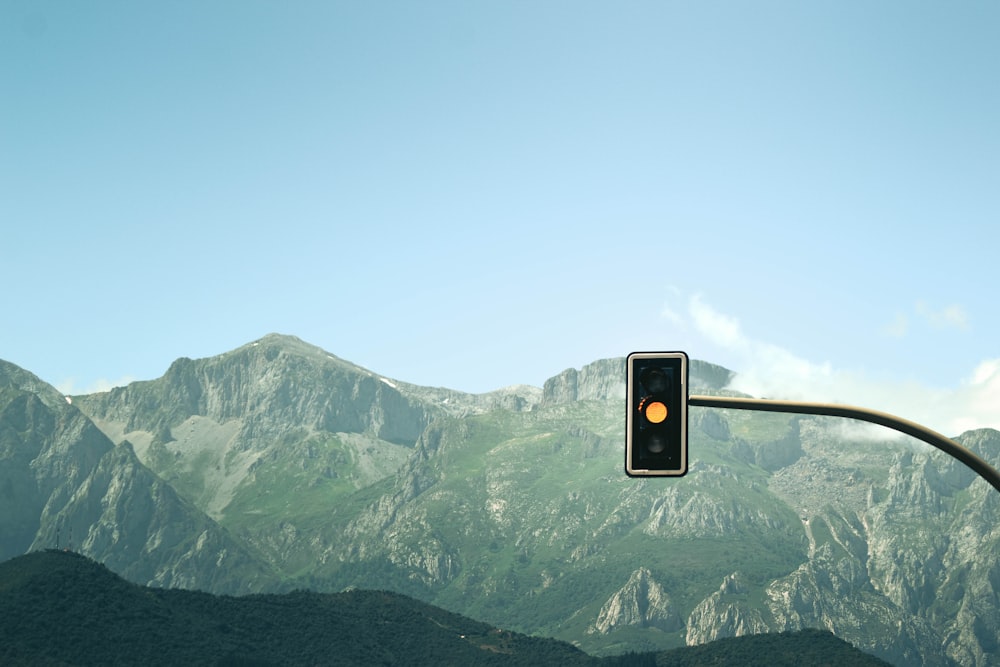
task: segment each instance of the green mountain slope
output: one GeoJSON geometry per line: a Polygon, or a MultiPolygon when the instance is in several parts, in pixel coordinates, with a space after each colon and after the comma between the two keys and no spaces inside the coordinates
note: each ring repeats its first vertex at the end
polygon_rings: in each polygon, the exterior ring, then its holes
{"type": "Polygon", "coordinates": [[[409,589],[441,604],[499,624],[571,638],[594,650],[607,642],[607,633],[595,628],[602,606],[643,567],[661,587],[671,591],[669,606],[678,621],[656,627],[661,646],[684,645],[681,618],[728,574],[739,567],[754,581],[766,582],[795,568],[806,556],[799,517],[786,507],[767,514],[763,471],[730,458],[728,468],[705,463],[682,486],[622,479],[620,407],[606,402],[576,402],[543,407],[529,413],[497,413],[458,420],[443,420],[428,429],[394,487],[336,534],[347,536],[340,548],[332,540],[326,566],[314,569],[314,577],[330,576],[335,587],[350,584],[370,586],[379,578],[389,577],[400,587],[420,582],[425,590],[409,589]],[[352,580],[338,576],[340,570],[354,571],[345,565],[377,555],[393,565],[388,570],[366,569],[352,580]],[[657,518],[644,525],[640,519],[652,515],[657,518]]]}

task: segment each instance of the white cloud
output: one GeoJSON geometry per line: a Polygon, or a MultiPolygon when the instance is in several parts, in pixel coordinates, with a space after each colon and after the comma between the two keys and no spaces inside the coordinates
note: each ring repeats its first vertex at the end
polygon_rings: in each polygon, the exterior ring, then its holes
{"type": "Polygon", "coordinates": [[[738,320],[718,312],[702,301],[699,295],[694,295],[689,302],[689,311],[698,330],[716,344],[731,350],[741,350],[747,347],[749,343],[743,335],[738,320]]]}
{"type": "MultiPolygon", "coordinates": [[[[923,424],[948,436],[953,436],[974,428],[988,427],[1000,429],[1000,359],[984,360],[960,387],[948,390],[902,381],[875,380],[860,371],[834,368],[831,363],[808,360],[780,346],[751,338],[744,333],[737,319],[716,310],[696,294],[688,303],[689,316],[699,334],[726,352],[736,373],[728,388],[757,397],[850,404],[886,412],[923,424]]],[[[957,307],[936,311],[941,320],[955,327],[965,321],[963,309],[957,307]]]]}
{"type": "Polygon", "coordinates": [[[954,397],[956,415],[953,421],[953,426],[958,432],[986,426],[1000,429],[1000,366],[1000,358],[982,361],[954,397]]]}
{"type": "MultiPolygon", "coordinates": [[[[719,312],[696,295],[689,300],[689,312],[697,330],[712,342],[725,350],[739,363],[738,374],[730,385],[732,389],[760,397],[812,400],[821,386],[829,384],[832,374],[829,364],[814,364],[778,346],[754,340],[744,334],[737,319],[719,312]]],[[[825,396],[829,391],[823,390],[825,396]]]]}

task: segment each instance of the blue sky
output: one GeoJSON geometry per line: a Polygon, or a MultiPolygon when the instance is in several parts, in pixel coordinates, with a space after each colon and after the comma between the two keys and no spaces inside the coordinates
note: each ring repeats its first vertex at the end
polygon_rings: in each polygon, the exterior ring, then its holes
{"type": "Polygon", "coordinates": [[[680,349],[741,372],[738,388],[760,395],[849,402],[894,412],[948,432],[1000,423],[1000,352],[996,295],[1000,189],[999,4],[907,2],[192,2],[0,2],[0,276],[3,286],[0,355],[66,391],[81,392],[161,375],[175,358],[215,356],[271,332],[289,333],[391,378],[476,392],[518,383],[539,385],[564,369],[642,349],[680,349]]]}

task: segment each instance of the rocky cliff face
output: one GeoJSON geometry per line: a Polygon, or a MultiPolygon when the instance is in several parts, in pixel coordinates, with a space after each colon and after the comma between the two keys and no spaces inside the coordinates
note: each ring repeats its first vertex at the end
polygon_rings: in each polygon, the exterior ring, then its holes
{"type": "Polygon", "coordinates": [[[117,571],[140,583],[230,592],[251,590],[270,580],[268,571],[217,525],[177,496],[175,491],[138,462],[128,442],[116,447],[93,423],[63,397],[28,373],[7,363],[0,363],[0,484],[6,501],[0,510],[0,555],[5,558],[44,548],[69,548],[103,561],[117,571]]]}
{"type": "Polygon", "coordinates": [[[277,437],[291,425],[308,430],[334,432],[367,433],[380,440],[412,445],[425,427],[443,409],[401,389],[399,385],[291,337],[271,335],[226,354],[204,360],[178,359],[159,380],[135,383],[100,394],[76,398],[89,414],[100,420],[116,424],[123,432],[144,431],[163,443],[173,439],[172,430],[194,415],[222,424],[238,420],[243,423],[242,439],[277,437]]]}
{"type": "Polygon", "coordinates": [[[273,574],[220,527],[191,505],[179,498],[173,489],[155,476],[136,459],[128,442],[107,451],[64,504],[51,502],[42,513],[39,532],[29,549],[39,550],[53,546],[64,540],[63,545],[101,562],[130,580],[156,586],[195,589],[231,594],[262,589],[273,585],[273,574]]]}
{"type": "Polygon", "coordinates": [[[670,597],[648,569],[641,568],[632,573],[627,583],[606,601],[602,607],[594,624],[588,631],[607,634],[613,630],[628,626],[636,626],[644,628],[657,628],[666,632],[673,632],[679,629],[682,623],[677,609],[670,597]]]}
{"type": "Polygon", "coordinates": [[[721,638],[765,633],[773,630],[765,618],[765,612],[747,599],[751,590],[738,571],[724,577],[719,589],[703,600],[695,607],[688,618],[686,626],[686,644],[691,645],[703,644],[721,638]]]}
{"type": "Polygon", "coordinates": [[[0,558],[7,558],[24,553],[35,539],[44,512],[51,506],[60,506],[66,502],[100,460],[113,446],[90,421],[53,389],[29,373],[9,363],[0,362],[0,496],[3,500],[0,516],[0,558]]]}

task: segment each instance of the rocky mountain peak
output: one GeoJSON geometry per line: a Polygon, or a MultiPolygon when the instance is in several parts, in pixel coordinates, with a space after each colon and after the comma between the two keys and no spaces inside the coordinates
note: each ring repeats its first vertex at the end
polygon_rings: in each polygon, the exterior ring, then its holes
{"type": "Polygon", "coordinates": [[[200,360],[178,358],[159,380],[133,383],[106,393],[77,397],[78,404],[101,421],[119,423],[121,432],[145,431],[161,442],[173,441],[172,430],[191,417],[205,417],[218,424],[241,421],[245,437],[277,437],[292,423],[308,431],[367,433],[386,441],[412,445],[429,422],[441,412],[434,404],[401,390],[398,384],[339,358],[294,337],[271,334],[228,353],[200,360]]]}
{"type": "Polygon", "coordinates": [[[49,407],[56,410],[62,410],[69,401],[53,387],[28,371],[12,363],[0,359],[0,394],[9,393],[28,393],[33,395],[49,407]]]}

